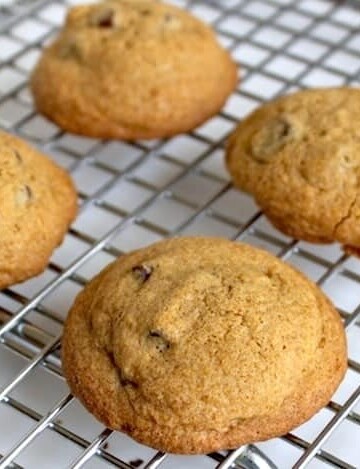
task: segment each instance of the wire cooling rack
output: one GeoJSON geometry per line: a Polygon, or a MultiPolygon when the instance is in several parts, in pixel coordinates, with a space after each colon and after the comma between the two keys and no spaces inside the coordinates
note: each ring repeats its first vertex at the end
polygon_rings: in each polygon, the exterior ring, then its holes
{"type": "Polygon", "coordinates": [[[226,0],[219,2],[175,1],[215,27],[222,42],[241,65],[241,87],[231,97],[221,113],[193,132],[167,141],[140,141],[133,144],[95,140],[67,134],[34,112],[27,86],[28,75],[39,55],[41,45],[50,39],[63,20],[67,5],[63,1],[0,0],[0,125],[39,146],[72,173],[77,185],[81,206],[79,215],[45,272],[36,278],[0,293],[0,455],[0,467],[49,468],[103,468],[107,467],[189,469],[257,467],[250,462],[258,458],[258,467],[270,467],[255,450],[259,449],[279,468],[360,468],[360,260],[344,255],[339,246],[317,246],[289,239],[271,227],[248,196],[232,188],[223,163],[224,141],[238,121],[263,102],[299,88],[321,86],[359,85],[360,55],[360,8],[355,2],[315,0],[226,0]],[[92,418],[71,395],[61,374],[59,346],[63,321],[75,296],[92,276],[121,253],[176,234],[220,235],[263,247],[299,268],[318,283],[335,303],[344,319],[349,345],[348,370],[344,381],[328,406],[308,422],[284,437],[239,450],[192,457],[165,455],[138,444],[122,434],[108,430],[92,418]]]}

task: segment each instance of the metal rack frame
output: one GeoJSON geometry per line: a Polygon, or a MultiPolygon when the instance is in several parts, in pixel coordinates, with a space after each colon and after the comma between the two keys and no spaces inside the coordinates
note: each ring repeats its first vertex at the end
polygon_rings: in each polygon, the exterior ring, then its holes
{"type": "MultiPolygon", "coordinates": [[[[312,86],[315,71],[335,85],[359,84],[360,63],[360,37],[358,50],[349,44],[356,37],[360,20],[360,10],[355,1],[334,2],[323,0],[230,0],[206,2],[181,0],[177,2],[211,22],[236,58],[238,48],[247,45],[250,53],[241,65],[242,83],[211,128],[205,126],[187,135],[191,143],[199,148],[199,154],[190,161],[168,150],[170,144],[179,140],[133,143],[125,147],[141,156],[134,157],[127,166],[118,168],[100,158],[107,142],[76,140],[85,143],[79,154],[73,146],[62,146],[65,133],[43,120],[39,120],[25,91],[29,65],[20,65],[18,59],[39,48],[54,32],[60,22],[44,12],[54,7],[60,10],[64,4],[61,0],[17,2],[14,7],[8,5],[0,10],[0,124],[7,130],[33,141],[63,163],[64,153],[68,160],[67,167],[75,176],[90,168],[97,174],[106,174],[107,178],[92,192],[79,188],[80,216],[95,206],[115,220],[102,235],[93,234],[91,229],[72,227],[68,235],[87,247],[79,257],[74,252],[67,265],[52,260],[48,268],[53,280],[42,284],[36,294],[28,296],[16,288],[6,289],[0,297],[0,345],[28,360],[26,367],[0,390],[0,402],[27,416],[36,422],[27,434],[21,435],[0,459],[0,467],[20,467],[15,461],[18,455],[46,429],[50,429],[83,449],[71,467],[80,468],[96,456],[117,467],[131,469],[130,463],[112,454],[105,446],[112,431],[104,428],[91,442],[68,429],[57,419],[74,398],[68,393],[43,415],[10,395],[36,368],[43,367],[58,376],[62,374],[59,353],[62,319],[45,301],[60,288],[68,280],[82,288],[89,278],[80,270],[100,252],[114,258],[124,252],[112,240],[133,226],[141,227],[154,237],[159,238],[197,231],[206,234],[224,234],[231,238],[264,245],[286,261],[295,256],[320,268],[323,273],[317,277],[317,283],[324,289],[338,275],[360,285],[360,271],[349,267],[349,256],[342,254],[329,258],[309,248],[303,243],[289,239],[272,229],[260,224],[263,215],[256,209],[240,220],[233,214],[222,213],[215,207],[223,198],[234,192],[228,178],[217,171],[228,132],[243,115],[262,102],[297,88],[312,86]],[[147,196],[133,210],[120,207],[106,199],[107,193],[127,181],[147,196]],[[174,228],[167,228],[149,214],[160,203],[165,201],[186,212],[174,228]],[[214,186],[201,202],[190,199],[178,188],[192,177],[198,177],[207,187],[214,186]],[[147,163],[170,166],[175,175],[160,184],[141,173],[147,163]],[[29,41],[14,33],[18,25],[30,18],[45,28],[42,35],[29,41]],[[5,36],[21,45],[18,51],[1,61],[1,36],[5,36]],[[24,110],[24,116],[12,121],[2,114],[2,106],[10,102],[24,110]],[[29,318],[34,311],[58,326],[58,334],[53,333],[29,318]],[[14,71],[20,82],[7,90],[1,79],[1,72],[6,69],[14,71]],[[319,49],[316,57],[306,57],[296,45],[305,39],[319,49]],[[277,59],[298,67],[298,73],[281,75],[281,65],[275,66],[277,59]],[[342,37],[337,40],[314,31],[323,26],[341,32],[342,37]],[[331,60],[335,53],[343,54],[344,70],[331,60]],[[279,37],[276,43],[266,41],[266,28],[273,28],[268,34],[269,38],[279,37]],[[20,305],[15,311],[8,307],[5,298],[20,305]],[[352,57],[359,62],[358,67],[345,57],[352,57]],[[243,27],[244,31],[236,30],[236,22],[243,27]],[[265,9],[255,11],[254,4],[265,9]],[[294,19],[287,23],[285,15],[294,19]]],[[[353,440],[360,439],[360,412],[353,409],[360,403],[360,362],[350,356],[348,366],[357,376],[357,386],[342,404],[332,400],[326,408],[332,412],[332,418],[313,439],[307,440],[293,433],[283,436],[283,441],[302,451],[293,467],[299,469],[316,460],[333,467],[350,469],[357,467],[322,447],[344,421],[351,421],[357,430],[353,440]]],[[[243,456],[250,448],[243,447],[235,451],[208,455],[216,468],[246,467],[243,456]]],[[[360,301],[354,309],[339,308],[346,330],[360,330],[360,301]]],[[[161,467],[169,455],[157,453],[140,467],[152,468],[161,467]]]]}

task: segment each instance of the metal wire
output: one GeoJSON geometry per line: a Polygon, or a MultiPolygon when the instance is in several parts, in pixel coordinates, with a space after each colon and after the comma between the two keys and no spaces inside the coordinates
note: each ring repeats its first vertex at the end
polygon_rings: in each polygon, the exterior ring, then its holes
{"type": "MultiPolygon", "coordinates": [[[[65,266],[52,260],[47,271],[54,277],[29,296],[12,288],[3,292],[4,307],[0,296],[0,344],[11,352],[29,360],[28,364],[0,389],[0,403],[36,421],[29,432],[13,441],[13,445],[0,460],[0,467],[19,467],[17,457],[46,429],[50,429],[83,449],[70,467],[79,468],[96,457],[122,468],[131,468],[131,464],[107,451],[103,445],[113,432],[105,428],[91,441],[71,431],[56,420],[73,398],[66,394],[44,416],[12,395],[40,367],[61,375],[60,361],[57,351],[61,335],[33,322],[34,313],[54,324],[61,325],[62,320],[47,299],[61,290],[67,281],[82,288],[88,278],[81,270],[98,255],[118,256],[124,251],[115,242],[135,226],[158,238],[185,233],[220,234],[238,240],[251,241],[271,247],[282,260],[291,261],[297,257],[318,267],[322,273],[317,276],[317,283],[324,289],[339,277],[360,285],[360,272],[348,266],[350,258],[344,254],[333,260],[309,249],[302,243],[286,239],[277,233],[261,226],[262,214],[255,210],[240,219],[235,215],[220,212],[215,206],[233,191],[228,179],[206,165],[217,151],[222,151],[228,132],[214,133],[211,128],[192,132],[187,136],[189,145],[198,148],[196,158],[190,160],[167,149],[177,140],[153,142],[150,146],[145,142],[137,142],[125,147],[140,154],[123,169],[104,161],[98,156],[106,146],[106,142],[94,142],[79,152],[76,146],[64,147],[65,134],[58,129],[52,129],[48,136],[31,127],[37,116],[22,95],[25,84],[23,80],[8,89],[4,88],[1,72],[7,69],[23,76],[28,72],[17,61],[38,47],[56,31],[57,20],[43,12],[50,7],[61,8],[65,2],[38,0],[8,4],[0,10],[0,125],[2,117],[2,106],[14,103],[27,111],[5,127],[9,131],[38,141],[45,151],[61,150],[70,160],[69,169],[75,176],[90,168],[95,172],[105,172],[108,178],[92,192],[80,187],[81,215],[96,207],[116,220],[104,233],[97,235],[89,228],[83,229],[75,225],[70,231],[70,237],[87,246],[80,256],[73,254],[65,266]],[[151,194],[131,209],[108,202],[107,195],[112,189],[130,181],[141,192],[151,194]],[[149,215],[159,203],[170,203],[187,213],[174,226],[159,224],[158,220],[149,215]],[[206,185],[215,188],[200,202],[177,187],[195,175],[206,185]],[[141,174],[146,164],[157,164],[174,172],[173,176],[158,183],[155,177],[141,174]],[[44,33],[29,41],[16,27],[31,18],[44,33]],[[2,61],[1,36],[10,39],[18,50],[2,61]],[[20,305],[15,312],[7,307],[6,299],[20,305]]],[[[323,0],[225,0],[221,1],[183,1],[183,5],[211,22],[236,56],[240,46],[245,56],[239,56],[243,71],[242,86],[234,95],[240,107],[228,104],[217,118],[232,128],[244,114],[240,105],[252,107],[298,87],[313,86],[310,77],[317,70],[341,84],[351,84],[359,81],[360,49],[349,45],[356,39],[360,23],[355,21],[360,9],[354,1],[334,2],[323,0]],[[359,61],[359,66],[346,63],[342,69],[333,58],[336,52],[359,61]],[[298,45],[304,38],[319,50],[317,57],[307,55],[298,45]],[[280,59],[299,68],[299,73],[289,74],[286,65],[276,68],[275,63],[280,59]],[[340,32],[337,41],[316,29],[324,26],[340,32]],[[272,28],[272,34],[266,36],[266,28],[272,28]]],[[[295,468],[302,468],[314,458],[336,467],[350,469],[356,467],[341,454],[337,454],[323,445],[345,421],[355,425],[354,442],[360,438],[360,416],[354,409],[360,398],[360,363],[352,357],[348,360],[349,370],[356,375],[358,386],[348,394],[344,405],[331,401],[327,408],[334,415],[316,436],[308,441],[296,434],[285,435],[280,441],[304,452],[294,463],[295,468]]],[[[225,454],[218,453],[207,456],[220,468],[246,467],[244,447],[225,454]]],[[[352,310],[340,309],[347,332],[359,330],[360,308],[359,304],[352,310]]],[[[149,469],[160,467],[171,459],[166,453],[156,453],[142,465],[149,469]]],[[[254,446],[248,454],[266,461],[254,446]]]]}
{"type": "Polygon", "coordinates": [[[309,462],[328,438],[330,438],[331,434],[341,423],[360,400],[360,385],[347,401],[343,407],[333,418],[329,424],[325,426],[325,427],[319,435],[308,448],[295,465],[293,469],[303,469],[309,462]]]}
{"type": "Polygon", "coordinates": [[[20,440],[8,453],[4,455],[0,462],[0,469],[5,469],[27,445],[39,435],[42,431],[46,429],[54,418],[70,403],[73,398],[71,395],[67,395],[66,397],[62,399],[51,409],[47,415],[43,417],[37,425],[27,433],[25,437],[20,440]]]}
{"type": "Polygon", "coordinates": [[[155,469],[161,466],[161,465],[165,460],[167,457],[167,453],[157,452],[152,459],[148,462],[144,468],[145,469],[155,469]]]}
{"type": "Polygon", "coordinates": [[[77,459],[77,460],[72,463],[71,469],[80,469],[91,457],[97,453],[99,448],[106,440],[112,433],[112,430],[106,428],[87,448],[77,459]]]}

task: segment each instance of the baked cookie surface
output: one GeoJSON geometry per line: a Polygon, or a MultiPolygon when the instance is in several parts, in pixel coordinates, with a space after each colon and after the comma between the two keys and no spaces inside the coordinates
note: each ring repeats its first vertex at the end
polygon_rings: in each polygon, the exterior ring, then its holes
{"type": "Polygon", "coordinates": [[[360,118],[360,89],[340,88],[336,89],[318,89],[303,91],[284,97],[263,106],[253,113],[240,124],[230,138],[227,151],[227,165],[236,186],[252,194],[261,208],[275,226],[292,237],[312,242],[330,242],[337,241],[353,249],[360,248],[360,131],[358,123],[360,118]]]}
{"type": "Polygon", "coordinates": [[[69,175],[44,155],[18,138],[0,131],[0,288],[4,288],[10,285],[27,279],[38,274],[44,270],[53,251],[61,242],[69,225],[76,215],[77,207],[77,195],[69,175]]]}
{"type": "Polygon", "coordinates": [[[107,0],[100,3],[74,7],[69,11],[65,25],[55,43],[45,50],[32,76],[32,88],[36,107],[65,130],[95,137],[128,139],[165,137],[192,129],[219,111],[237,83],[236,67],[229,55],[217,42],[214,32],[206,25],[182,9],[153,0],[107,0]]]}
{"type": "Polygon", "coordinates": [[[104,270],[88,284],[76,300],[66,321],[62,345],[63,370],[72,391],[96,417],[109,427],[126,432],[137,440],[161,450],[177,453],[204,453],[281,435],[308,419],[330,400],[346,369],[346,347],[344,331],[339,315],[318,287],[292,268],[264,251],[246,245],[215,238],[174,238],[123,256],[104,270]]]}

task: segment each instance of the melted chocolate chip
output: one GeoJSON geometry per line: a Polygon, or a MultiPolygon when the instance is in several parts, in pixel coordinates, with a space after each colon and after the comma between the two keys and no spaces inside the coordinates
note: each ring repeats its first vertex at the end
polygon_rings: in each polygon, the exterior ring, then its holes
{"type": "Polygon", "coordinates": [[[150,277],[153,271],[153,267],[143,264],[141,265],[135,266],[132,268],[132,272],[137,279],[143,283],[145,283],[150,277]]]}
{"type": "Polygon", "coordinates": [[[265,123],[261,129],[253,136],[251,143],[251,149],[252,157],[257,161],[261,163],[268,163],[274,156],[279,151],[296,137],[296,131],[291,122],[287,116],[279,116],[265,123]]]}

